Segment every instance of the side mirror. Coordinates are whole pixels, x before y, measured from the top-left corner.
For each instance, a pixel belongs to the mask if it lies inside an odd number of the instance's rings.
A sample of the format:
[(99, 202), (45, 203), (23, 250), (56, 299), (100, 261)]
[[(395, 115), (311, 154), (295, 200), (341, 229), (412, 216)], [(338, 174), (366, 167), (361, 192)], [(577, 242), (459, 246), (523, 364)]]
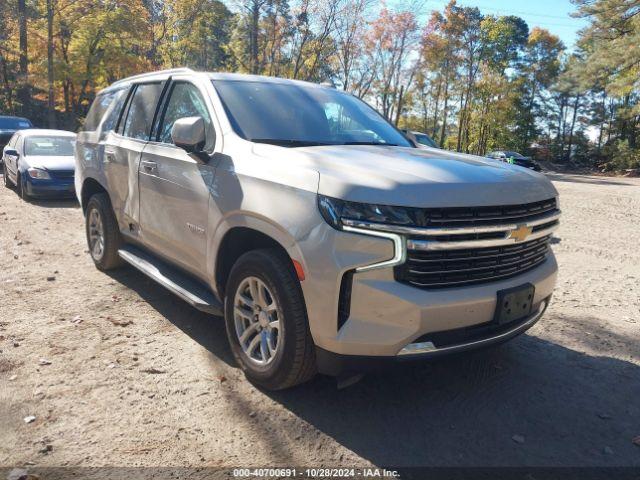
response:
[(4, 150), (4, 154), (6, 155), (18, 157), (19, 155), (19, 154), (16, 149), (12, 148), (7, 148)]
[(203, 118), (198, 116), (196, 117), (189, 117), (181, 118), (175, 121), (172, 127), (171, 136), (174, 144), (179, 147), (190, 153), (197, 153), (201, 152), (205, 144), (205, 126)]
[(402, 129), (401, 132), (414, 148), (419, 148), (419, 144), (416, 139), (414, 134), (409, 131), (405, 129)]

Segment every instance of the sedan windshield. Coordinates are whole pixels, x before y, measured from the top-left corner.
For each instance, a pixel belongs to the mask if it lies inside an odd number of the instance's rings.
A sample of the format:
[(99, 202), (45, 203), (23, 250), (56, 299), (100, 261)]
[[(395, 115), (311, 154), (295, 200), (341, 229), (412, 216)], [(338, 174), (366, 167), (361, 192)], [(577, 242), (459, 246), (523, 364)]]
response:
[(235, 132), (243, 138), (253, 142), (274, 144), (289, 147), (297, 147), (319, 145), (350, 145), (411, 146), (405, 137), (372, 108), (354, 96), (328, 88), (277, 83), (221, 80), (214, 80), (213, 83), (220, 96), (227, 115)]
[(70, 137), (36, 136), (34, 136), (25, 138), (25, 155), (32, 156), (72, 156), (74, 152), (74, 138)]

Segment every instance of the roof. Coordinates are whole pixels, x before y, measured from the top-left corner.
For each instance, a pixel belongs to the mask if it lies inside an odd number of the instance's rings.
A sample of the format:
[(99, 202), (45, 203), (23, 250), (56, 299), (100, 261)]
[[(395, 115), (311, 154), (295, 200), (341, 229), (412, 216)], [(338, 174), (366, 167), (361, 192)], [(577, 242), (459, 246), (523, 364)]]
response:
[(54, 136), (71, 136), (75, 137), (76, 133), (64, 130), (48, 129), (27, 129), (19, 131), (21, 136), (25, 137), (32, 136), (41, 136), (45, 135)]
[(213, 80), (241, 81), (250, 82), (272, 83), (277, 84), (287, 84), (304, 86), (322, 88), (333, 88), (328, 86), (305, 81), (259, 75), (234, 73), (218, 72), (208, 72), (208, 76)]
[(185, 74), (206, 75), (213, 80), (218, 80), (239, 81), (284, 84), (321, 88), (333, 88), (328, 86), (299, 80), (295, 80), (258, 75), (220, 72), (198, 72), (188, 68), (176, 68), (145, 73), (125, 78), (117, 81), (104, 89), (98, 93), (125, 88), (134, 82), (145, 81), (162, 80), (172, 75)]
[(28, 121), (30, 122), (27, 118), (18, 116), (4, 115), (0, 115), (0, 119), (16, 119)]

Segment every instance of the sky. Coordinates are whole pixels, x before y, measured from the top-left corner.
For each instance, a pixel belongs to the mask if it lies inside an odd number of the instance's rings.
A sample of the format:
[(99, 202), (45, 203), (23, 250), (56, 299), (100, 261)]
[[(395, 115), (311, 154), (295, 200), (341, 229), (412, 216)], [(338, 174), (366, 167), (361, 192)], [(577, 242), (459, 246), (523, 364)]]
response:
[[(588, 24), (587, 20), (580, 18), (571, 18), (570, 13), (576, 10), (570, 0), (458, 0), (458, 5), (465, 6), (478, 7), (483, 14), (500, 15), (515, 15), (525, 19), (530, 29), (536, 26), (546, 29), (559, 37), (568, 48), (572, 48), (577, 38), (577, 32)], [(422, 11), (441, 10), (447, 4), (449, 0), (426, 0)], [(423, 20), (428, 18), (428, 13)]]

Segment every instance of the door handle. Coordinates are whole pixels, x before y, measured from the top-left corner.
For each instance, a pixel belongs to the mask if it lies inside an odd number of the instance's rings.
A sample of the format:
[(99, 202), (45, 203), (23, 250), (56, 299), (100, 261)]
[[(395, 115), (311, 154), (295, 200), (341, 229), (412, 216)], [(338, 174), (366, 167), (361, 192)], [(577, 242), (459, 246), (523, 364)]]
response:
[(110, 163), (115, 161), (115, 151), (110, 149), (106, 149), (106, 147), (104, 151), (105, 163)]
[(153, 161), (141, 161), (141, 165), (145, 173), (153, 174), (157, 174), (157, 163)]

